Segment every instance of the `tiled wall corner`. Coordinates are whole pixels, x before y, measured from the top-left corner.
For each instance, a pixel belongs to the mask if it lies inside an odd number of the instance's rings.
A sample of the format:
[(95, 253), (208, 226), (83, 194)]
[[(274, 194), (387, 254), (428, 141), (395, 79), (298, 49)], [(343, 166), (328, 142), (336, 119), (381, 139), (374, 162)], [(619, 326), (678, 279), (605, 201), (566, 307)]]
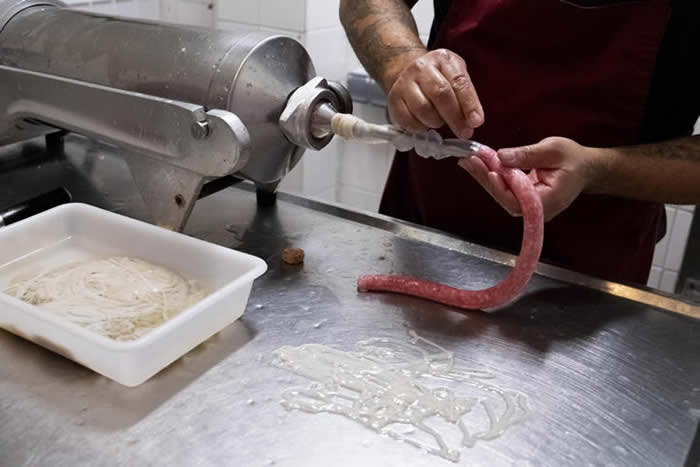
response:
[[(394, 150), (388, 145), (368, 145), (360, 143), (343, 142), (344, 150), (341, 155), (340, 170), (338, 185), (338, 202), (365, 210), (377, 211), (386, 180), (393, 158)], [(422, 41), (427, 42), (434, 14), (432, 2), (424, 1), (419, 1), (412, 10)], [(386, 109), (367, 105), (355, 105), (355, 114), (369, 121), (376, 123), (386, 123)], [(344, 77), (351, 71), (360, 69), (361, 65), (347, 39), (345, 39), (345, 66), (343, 71)]]
[(304, 35), (302, 41), (313, 61), (317, 75), (329, 79), (341, 82), (345, 81), (347, 73), (345, 63), (347, 40), (344, 31), (340, 25), (331, 27), (312, 30), (307, 30)]
[(306, 0), (306, 31), (314, 31), (338, 27), (340, 26), (339, 15), (339, 10), (340, 0)]
[(275, 31), (280, 30), (299, 33), (304, 32), (306, 20), (305, 13), (306, 0), (217, 0), (215, 8), (216, 24), (226, 29), (231, 29), (231, 27), (226, 27), (226, 23), (236, 23), (249, 26), (251, 29), (268, 28)]
[[(379, 205), (379, 201), (385, 184), (393, 157), (394, 150), (390, 145), (386, 144), (369, 145), (356, 142), (342, 141), (344, 150), (341, 156), (338, 191), (338, 201), (365, 210), (376, 211)], [(354, 114), (371, 122), (386, 123), (385, 109), (379, 107), (364, 105), (356, 105)]]
[(339, 141), (335, 140), (321, 151), (307, 151), (304, 156), (302, 164), (303, 169), (303, 182), (302, 193), (309, 196), (318, 197), (332, 193), (332, 197), (331, 201), (335, 201), (335, 195), (337, 187), (337, 182), (338, 166), (342, 147)]
[(682, 264), (695, 210), (695, 206), (666, 205), (667, 219), (667, 234), (656, 247), (650, 277), (647, 285), (671, 293), (676, 291), (679, 274)]
[(160, 0), (64, 0), (68, 7), (102, 14), (114, 15), (133, 18), (157, 20), (161, 18), (160, 9)]
[(213, 0), (160, 0), (160, 4), (161, 18), (165, 21), (173, 23), (193, 25), (205, 27), (214, 27), (216, 22), (215, 19)]

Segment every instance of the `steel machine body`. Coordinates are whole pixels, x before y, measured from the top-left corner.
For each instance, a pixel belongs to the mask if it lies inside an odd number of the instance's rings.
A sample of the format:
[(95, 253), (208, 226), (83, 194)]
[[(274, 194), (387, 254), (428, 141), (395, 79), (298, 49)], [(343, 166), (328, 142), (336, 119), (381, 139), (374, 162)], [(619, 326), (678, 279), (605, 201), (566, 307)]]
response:
[(0, 145), (70, 131), (122, 148), (141, 196), (150, 209), (154, 224), (181, 231), (205, 185), (226, 186), (241, 178), (253, 181), (262, 192), (273, 193), (284, 176), (298, 163), (305, 149), (319, 150), (329, 143), (333, 135), (315, 136), (310, 126), (314, 109), (323, 104), (348, 113), (352, 106), (348, 92), (339, 84), (317, 77), (311, 58), (301, 44), (293, 38), (261, 33), (223, 31), (98, 15), (66, 9), (56, 0), (0, 0)]

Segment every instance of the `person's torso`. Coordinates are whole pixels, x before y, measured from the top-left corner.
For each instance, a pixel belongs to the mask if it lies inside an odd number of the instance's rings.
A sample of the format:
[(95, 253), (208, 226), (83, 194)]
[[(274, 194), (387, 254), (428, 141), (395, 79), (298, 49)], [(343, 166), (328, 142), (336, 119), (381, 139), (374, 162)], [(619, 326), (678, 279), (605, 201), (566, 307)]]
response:
[[(587, 146), (613, 146), (637, 144), (642, 138), (643, 123), (658, 54), (671, 13), (669, 0), (628, 1), (558, 0), (453, 0), (448, 10), (437, 8), (437, 21), (441, 21), (432, 38), (431, 48), (448, 48), (463, 57), (485, 110), (486, 123), (475, 132), (475, 140), (496, 148), (533, 144), (548, 136), (565, 136)], [(568, 267), (609, 279), (644, 282), (648, 273), (662, 208), (656, 204), (603, 196), (582, 195), (572, 206), (546, 226), (543, 257)], [(521, 222), (507, 215), (486, 192), (451, 160), (436, 161), (397, 155), (382, 204), (382, 212), (457, 234), (480, 243), (510, 250), (517, 250), (521, 233)]]

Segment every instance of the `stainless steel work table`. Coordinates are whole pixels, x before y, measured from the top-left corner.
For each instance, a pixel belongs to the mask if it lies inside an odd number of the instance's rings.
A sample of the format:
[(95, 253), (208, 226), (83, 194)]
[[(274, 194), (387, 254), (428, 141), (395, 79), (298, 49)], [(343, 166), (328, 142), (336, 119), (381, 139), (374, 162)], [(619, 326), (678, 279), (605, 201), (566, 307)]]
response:
[[(140, 387), (128, 389), (9, 333), (0, 330), (0, 466), (137, 466), (152, 465), (175, 466), (416, 466), (453, 464), (377, 434), (336, 415), (287, 412), (278, 404), (281, 391), (306, 381), (270, 365), (272, 351), (285, 344), (321, 343), (348, 350), (359, 340), (382, 336), (405, 338), (408, 328), (446, 347), (471, 366), (495, 370), (499, 383), (528, 394), (532, 414), (497, 439), (463, 450), (460, 465), (497, 466), (552, 466), (575, 465), (683, 466), (692, 461), (700, 407), (700, 324), (698, 307), (654, 292), (602, 282), (544, 265), (520, 301), (497, 313), (459, 313), (439, 305), (403, 297), (357, 293), (355, 279), (362, 272), (401, 272), (478, 289), (501, 279), (512, 257), (414, 226), (284, 194), (273, 207), (257, 208), (254, 191), (243, 186), (219, 192), (198, 202), (185, 233), (259, 256), (269, 263), (269, 272), (256, 282), (244, 317)], [(139, 218), (145, 215), (124, 163), (106, 148), (69, 136), (64, 154), (47, 155), (40, 141), (0, 149), (0, 204), (7, 204), (62, 184), (79, 200)], [(280, 252), (290, 244), (305, 249), (307, 259), (302, 268), (281, 263)]]

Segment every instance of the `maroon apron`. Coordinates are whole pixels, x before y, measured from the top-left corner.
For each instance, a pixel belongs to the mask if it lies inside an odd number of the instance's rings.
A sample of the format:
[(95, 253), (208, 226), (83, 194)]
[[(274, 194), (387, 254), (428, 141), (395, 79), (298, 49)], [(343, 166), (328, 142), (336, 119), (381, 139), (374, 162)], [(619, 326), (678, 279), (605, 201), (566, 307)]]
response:
[[(434, 48), (448, 48), (463, 57), (485, 110), (486, 123), (475, 132), (474, 139), (495, 148), (513, 147), (535, 143), (548, 136), (568, 137), (586, 146), (605, 147), (636, 144), (640, 141), (640, 129), (658, 51), (670, 13), (669, 0), (603, 2), (613, 6), (586, 8), (558, 0), (454, 0), (450, 12), (442, 25)], [(607, 196), (583, 194), (565, 211), (545, 226), (543, 260), (608, 280), (646, 283), (663, 211), (662, 205)], [(395, 157), (380, 208), (381, 213), (449, 232), (478, 243), (501, 249), (518, 252), (522, 233), (522, 221), (507, 214), (452, 158), (440, 161), (422, 159), (412, 153), (400, 153)]]

